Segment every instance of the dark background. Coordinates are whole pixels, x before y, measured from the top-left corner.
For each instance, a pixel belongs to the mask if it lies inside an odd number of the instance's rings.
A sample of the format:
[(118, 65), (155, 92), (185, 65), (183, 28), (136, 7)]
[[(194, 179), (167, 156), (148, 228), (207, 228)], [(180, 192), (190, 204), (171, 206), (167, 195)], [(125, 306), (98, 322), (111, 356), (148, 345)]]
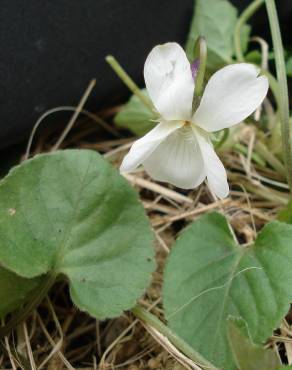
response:
[[(76, 105), (91, 78), (97, 78), (97, 84), (86, 105), (88, 109), (95, 111), (101, 108), (123, 101), (130, 94), (104, 60), (106, 54), (113, 54), (139, 84), (143, 84), (142, 73), (145, 57), (154, 45), (169, 41), (185, 42), (193, 11), (194, 0), (60, 0), (56, 1), (46, 0), (2, 0), (0, 19), (0, 46), (1, 50), (0, 69), (0, 148), (5, 148), (10, 145), (27, 139), (30, 131), (37, 118), (46, 110), (59, 105)], [(292, 0), (277, 0), (285, 44), (292, 44), (292, 33), (288, 31), (292, 16)], [(253, 20), (254, 32), (269, 39), (267, 19), (264, 8)], [(232, 2), (242, 10), (250, 1), (242, 0)]]

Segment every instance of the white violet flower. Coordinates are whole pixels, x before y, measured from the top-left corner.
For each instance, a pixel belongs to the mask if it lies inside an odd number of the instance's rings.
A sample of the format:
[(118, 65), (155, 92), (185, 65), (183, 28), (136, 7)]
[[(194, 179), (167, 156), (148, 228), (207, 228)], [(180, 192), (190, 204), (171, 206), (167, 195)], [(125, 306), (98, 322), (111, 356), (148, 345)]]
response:
[(146, 60), (144, 68), (144, 75), (147, 90), (154, 105), (161, 117), (157, 126), (133, 144), (129, 152), (125, 157), (120, 168), (121, 172), (130, 172), (142, 164), (148, 174), (156, 180), (170, 183), (178, 187), (186, 189), (194, 188), (201, 184), (206, 177), (210, 188), (220, 199), (228, 196), (229, 190), (225, 168), (215, 152), (210, 137), (210, 133), (230, 127), (242, 121), (258, 108), (267, 94), (268, 88), (268, 79), (264, 76), (257, 77), (259, 72), (254, 65), (243, 63), (229, 65), (215, 72), (206, 85), (201, 101), (195, 113), (191, 112), (194, 92), (194, 82), (190, 64), (184, 51), (177, 43), (167, 43), (153, 48)]

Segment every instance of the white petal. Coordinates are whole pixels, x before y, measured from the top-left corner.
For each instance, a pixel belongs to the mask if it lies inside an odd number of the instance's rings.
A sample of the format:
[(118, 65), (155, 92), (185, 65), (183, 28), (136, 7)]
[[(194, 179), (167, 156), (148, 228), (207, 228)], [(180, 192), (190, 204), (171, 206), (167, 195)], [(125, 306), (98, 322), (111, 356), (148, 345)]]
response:
[(132, 171), (142, 163), (155, 149), (165, 138), (173, 132), (182, 126), (182, 123), (178, 121), (173, 121), (169, 122), (161, 122), (153, 129), (143, 137), (135, 142), (132, 146), (129, 152), (125, 157), (121, 165), (120, 170), (122, 172), (128, 172)]
[(196, 134), (198, 143), (200, 147), (202, 155), (203, 160), (205, 165), (205, 170), (210, 188), (219, 198), (225, 198), (229, 193), (229, 188), (227, 180), (227, 176), (226, 171), (222, 163), (217, 155), (214, 150), (211, 142), (208, 136), (200, 131), (200, 130), (195, 128), (194, 130)]
[(181, 188), (187, 189), (194, 188), (201, 184), (206, 176), (204, 165), (200, 149), (195, 136), (191, 128), (185, 126), (167, 137), (152, 153), (143, 163), (145, 169), (155, 180), (167, 182)]
[(259, 72), (256, 67), (250, 64), (241, 63), (227, 66), (216, 72), (210, 79), (207, 84), (200, 104), (192, 119), (193, 122), (209, 132), (216, 131), (229, 127), (240, 122), (249, 116), (261, 104), (267, 93), (268, 89), (268, 79), (264, 76), (257, 77)]
[(144, 70), (144, 76), (147, 90), (157, 110), (165, 120), (189, 120), (191, 116), (194, 85), (190, 64), (184, 51), (178, 43), (168, 43), (154, 47), (148, 56), (145, 63)]

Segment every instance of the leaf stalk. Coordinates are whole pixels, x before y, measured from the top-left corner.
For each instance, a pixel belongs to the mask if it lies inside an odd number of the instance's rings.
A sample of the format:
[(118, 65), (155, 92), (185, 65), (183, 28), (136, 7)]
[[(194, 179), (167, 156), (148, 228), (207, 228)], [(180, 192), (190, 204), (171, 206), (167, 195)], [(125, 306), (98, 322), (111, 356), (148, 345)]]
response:
[(9, 334), (9, 333), (29, 316), (33, 310), (37, 308), (47, 294), (49, 290), (52, 286), (56, 279), (56, 275), (53, 273), (49, 273), (44, 279), (40, 286), (36, 288), (36, 289), (25, 306), (17, 311), (12, 317), (9, 322), (0, 328), (0, 340)]
[(149, 325), (153, 327), (157, 330), (163, 335), (176, 347), (184, 354), (205, 370), (220, 370), (212, 364), (196, 351), (174, 332), (155, 316), (145, 309), (139, 305), (136, 305), (132, 310), (132, 312), (135, 316)]

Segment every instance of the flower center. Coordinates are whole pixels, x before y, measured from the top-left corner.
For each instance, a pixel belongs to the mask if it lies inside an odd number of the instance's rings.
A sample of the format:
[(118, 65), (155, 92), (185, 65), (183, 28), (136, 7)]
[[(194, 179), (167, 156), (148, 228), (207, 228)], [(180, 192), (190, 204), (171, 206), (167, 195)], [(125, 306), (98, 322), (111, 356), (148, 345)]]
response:
[(183, 126), (175, 132), (181, 137), (183, 137), (183, 139), (189, 141), (196, 142), (193, 130), (191, 126), (191, 122), (187, 121), (183, 121)]
[(189, 126), (191, 125), (191, 122), (186, 120), (182, 121), (182, 122), (184, 126), (182, 127)]

